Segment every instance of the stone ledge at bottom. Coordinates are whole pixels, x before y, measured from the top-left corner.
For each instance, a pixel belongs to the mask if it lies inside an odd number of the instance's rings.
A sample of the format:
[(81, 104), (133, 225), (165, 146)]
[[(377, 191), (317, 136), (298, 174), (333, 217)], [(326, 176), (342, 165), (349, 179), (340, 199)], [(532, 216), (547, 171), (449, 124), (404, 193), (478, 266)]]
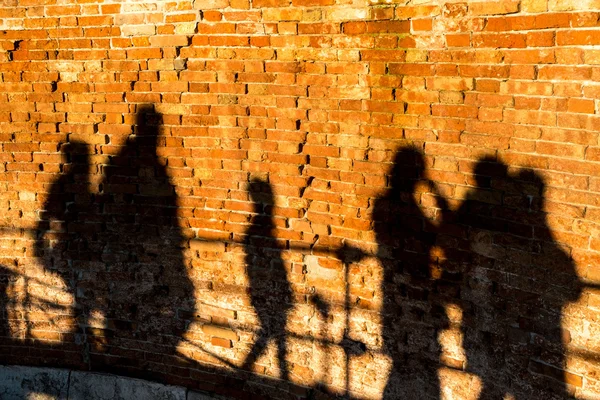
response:
[(5, 400), (126, 400), (134, 399), (155, 400), (211, 400), (221, 398), (202, 393), (189, 390), (183, 387), (166, 385), (144, 380), (94, 372), (74, 371), (65, 369), (19, 366), (0, 366), (0, 399)]

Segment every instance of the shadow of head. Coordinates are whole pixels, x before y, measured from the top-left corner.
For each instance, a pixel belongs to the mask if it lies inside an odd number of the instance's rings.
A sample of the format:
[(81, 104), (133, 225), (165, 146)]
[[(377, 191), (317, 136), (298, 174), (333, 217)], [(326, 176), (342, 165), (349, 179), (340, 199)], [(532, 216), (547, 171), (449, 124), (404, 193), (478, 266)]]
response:
[(538, 210), (542, 209), (545, 184), (543, 177), (535, 170), (528, 168), (519, 168), (516, 172), (512, 172), (506, 164), (491, 157), (486, 157), (479, 160), (473, 171), (477, 187), (479, 188), (496, 190), (504, 192), (504, 203), (509, 206), (530, 211)]
[(81, 173), (86, 174), (88, 168), (90, 156), (89, 155), (89, 145), (83, 141), (73, 140), (61, 146), (61, 152), (66, 156), (65, 163), (63, 167), (63, 172), (68, 174)]
[(253, 204), (254, 212), (257, 213), (269, 213), (268, 207), (272, 207), (274, 204), (274, 196), (271, 185), (268, 182), (255, 178), (250, 181), (248, 186), (248, 190), (250, 198)]
[(482, 188), (491, 188), (491, 183), (493, 179), (503, 179), (508, 177), (508, 166), (492, 157), (484, 157), (478, 161), (473, 171), (477, 187)]
[(156, 146), (158, 135), (159, 137), (159, 127), (162, 122), (162, 115), (156, 112), (154, 106), (146, 104), (138, 107), (136, 115), (136, 123), (135, 127), (136, 141), (141, 144), (144, 145)]
[(390, 185), (393, 191), (398, 192), (412, 192), (416, 185), (419, 179), (423, 177), (424, 171), (424, 158), (422, 153), (417, 149), (413, 147), (406, 147), (399, 150), (396, 154), (394, 160), (393, 168), (390, 180)]

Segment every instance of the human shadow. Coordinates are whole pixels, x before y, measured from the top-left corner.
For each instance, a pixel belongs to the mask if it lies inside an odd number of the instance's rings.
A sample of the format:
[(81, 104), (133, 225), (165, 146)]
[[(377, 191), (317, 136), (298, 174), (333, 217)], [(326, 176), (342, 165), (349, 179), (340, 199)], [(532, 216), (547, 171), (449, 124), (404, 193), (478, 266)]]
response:
[(275, 222), (273, 218), (274, 197), (271, 186), (266, 182), (255, 179), (249, 184), (249, 194), (253, 204), (253, 213), (251, 225), (247, 231), (243, 242), (246, 255), (245, 259), (249, 288), (250, 302), (256, 313), (260, 327), (252, 348), (243, 363), (241, 369), (250, 369), (258, 358), (263, 354), (270, 340), (275, 340), (277, 347), (277, 357), (280, 371), (279, 378), (283, 380), (288, 380), (289, 376), (287, 361), (286, 328), (287, 318), (292, 306), (293, 297), (292, 291), (281, 255), (281, 251), (274, 237)]
[(94, 259), (90, 246), (94, 239), (94, 232), (98, 226), (93, 220), (87, 218), (93, 203), (93, 195), (90, 191), (89, 179), (90, 169), (90, 158), (88, 144), (75, 140), (61, 145), (61, 151), (64, 161), (62, 165), (62, 174), (51, 184), (48, 195), (39, 216), (39, 220), (35, 230), (37, 237), (35, 244), (34, 253), (46, 269), (59, 276), (66, 285), (66, 290), (74, 297), (70, 315), (74, 322), (74, 333), (77, 337), (75, 342), (87, 346), (85, 335), (89, 317), (94, 307), (95, 297), (86, 292), (85, 287), (90, 286), (94, 279), (90, 277), (89, 263)]
[(381, 318), (382, 324), (382, 352), (392, 360), (392, 366), (383, 395), (384, 399), (409, 399), (440, 398), (440, 387), (437, 373), (441, 352), (437, 334), (449, 324), (443, 307), (436, 295), (436, 282), (433, 278), (430, 266), (430, 256), (432, 248), (436, 241), (436, 227), (422, 211), (415, 199), (416, 184), (424, 178), (424, 160), (421, 152), (414, 148), (403, 148), (396, 153), (392, 172), (388, 179), (388, 189), (384, 196), (376, 200), (373, 209), (373, 220), (375, 235), (378, 246), (377, 256), (383, 268), (383, 276), (380, 286), (382, 298)]
[(577, 377), (566, 371), (566, 343), (570, 339), (562, 324), (565, 306), (579, 298), (582, 286), (567, 248), (556, 242), (548, 225), (544, 202), (545, 185), (541, 176), (533, 170), (523, 169), (518, 173), (510, 174), (506, 165), (490, 158), (480, 160), (474, 170), (475, 186), (456, 212), (445, 210), (443, 220), (448, 232), (463, 233), (457, 236), (440, 237), (439, 242), (447, 256), (447, 261), (455, 270), (461, 263), (463, 276), (458, 304), (463, 308), (462, 332), (467, 371), (479, 377), (482, 383), (479, 399), (502, 399), (509, 395), (516, 399), (562, 399), (572, 397)]
[[(100, 247), (99, 259), (104, 264), (104, 274), (98, 278), (106, 285), (106, 298), (97, 304), (105, 322), (103, 331), (97, 339), (98, 360), (102, 365), (129, 364), (131, 356), (125, 353), (122, 358), (120, 348), (131, 348), (131, 340), (155, 343), (152, 352), (169, 356), (176, 355), (176, 348), (187, 328), (186, 316), (190, 315), (195, 308), (194, 288), (183, 255), (183, 250), (186, 244), (177, 218), (178, 196), (165, 167), (158, 159), (157, 148), (161, 139), (159, 132), (163, 117), (151, 106), (140, 106), (137, 111), (134, 135), (130, 136), (118, 154), (111, 158), (103, 170), (103, 179), (99, 187), (99, 193), (95, 196), (102, 228), (97, 236)], [(148, 369), (151, 362), (140, 360), (133, 368)]]
[[(195, 307), (194, 289), (183, 256), (186, 241), (179, 226), (177, 215), (178, 198), (166, 168), (160, 163), (156, 152), (160, 140), (159, 131), (162, 118), (151, 106), (140, 106), (136, 115), (135, 130), (115, 156), (108, 156), (108, 163), (100, 165), (102, 176), (90, 172), (89, 146), (81, 142), (73, 141), (64, 145), (62, 151), (66, 159), (62, 174), (52, 184), (38, 223), (35, 253), (47, 270), (57, 274), (65, 283), (74, 300), (72, 316), (77, 322), (75, 334), (79, 336), (76, 342), (84, 344), (86, 362), (92, 369), (123, 368), (123, 373), (130, 374), (151, 369), (152, 364), (144, 355), (147, 351), (164, 356), (163, 364), (169, 364), (168, 356), (174, 356)], [(151, 350), (138, 343), (153, 343)], [(92, 191), (92, 180), (97, 189)]]

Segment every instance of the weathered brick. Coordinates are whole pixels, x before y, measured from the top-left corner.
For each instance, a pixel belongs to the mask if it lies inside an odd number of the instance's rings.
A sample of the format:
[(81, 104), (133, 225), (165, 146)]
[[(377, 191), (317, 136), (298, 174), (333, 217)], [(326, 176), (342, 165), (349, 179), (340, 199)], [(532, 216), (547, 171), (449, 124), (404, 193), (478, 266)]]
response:
[[(286, 398), (324, 391), (347, 396), (341, 346), (321, 339), (343, 331), (366, 344), (366, 354), (349, 354), (349, 388), (356, 397), (413, 397), (438, 390), (455, 399), (480, 398), (492, 385), (498, 396), (549, 398), (598, 396), (595, 368), (579, 355), (595, 353), (593, 313), (598, 309), (596, 288), (576, 289), (597, 282), (600, 163), (597, 106), (600, 57), (596, 45), (599, 16), (593, 1), (541, 0), (436, 3), (432, 0), (348, 5), (329, 0), (191, 0), (163, 3), (51, 4), (9, 0), (0, 10), (0, 126), (3, 220), (0, 255), (1, 329), (7, 343), (0, 352), (10, 362), (68, 367), (75, 356), (82, 369), (84, 356), (98, 368), (128, 364), (135, 372), (232, 397)], [(439, 360), (442, 365), (433, 378), (415, 376), (416, 392), (396, 393), (386, 378), (398, 355), (419, 375), (420, 360)], [(240, 367), (262, 333), (273, 330), (258, 304), (264, 300), (281, 321), (268, 347), (244, 374), (221, 366), (220, 360)], [(156, 155), (145, 154), (153, 139), (135, 124), (139, 107), (150, 102), (159, 116), (147, 116), (158, 134)], [(279, 337), (286, 338), (288, 373), (302, 388), (290, 382), (280, 391), (284, 370), (277, 353)], [(73, 165), (84, 156), (67, 152), (74, 143), (85, 143), (89, 166)], [(129, 317), (155, 300), (165, 302), (144, 319)], [(154, 279), (153, 268), (179, 282), (172, 287)], [(478, 357), (498, 366), (492, 374), (474, 364)], [(177, 230), (177, 239), (142, 240), (150, 231), (166, 237)], [(59, 185), (65, 192), (54, 209), (48, 202)], [(114, 296), (122, 282), (130, 283), (123, 300)], [(382, 201), (396, 202), (388, 216), (382, 216)], [(379, 219), (397, 234), (386, 241)], [(394, 176), (395, 155), (407, 155), (397, 164), (403, 179)], [(260, 302), (254, 294), (261, 284), (267, 287)], [(156, 175), (169, 176), (169, 184), (155, 183)], [(127, 158), (120, 157), (123, 148), (135, 144)], [(454, 212), (466, 209), (472, 222)], [(139, 230), (127, 231), (129, 223), (139, 223)], [(143, 167), (130, 168), (143, 155)], [(422, 158), (405, 148), (422, 149)], [(130, 240), (131, 248), (113, 251)], [(35, 340), (22, 340), (27, 330)], [(165, 200), (176, 193), (177, 203)]]

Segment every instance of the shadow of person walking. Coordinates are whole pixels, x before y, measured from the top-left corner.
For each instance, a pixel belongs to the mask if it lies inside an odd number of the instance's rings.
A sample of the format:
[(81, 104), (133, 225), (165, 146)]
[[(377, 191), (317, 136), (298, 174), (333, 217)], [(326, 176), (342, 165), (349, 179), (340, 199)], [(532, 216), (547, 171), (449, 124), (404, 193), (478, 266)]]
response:
[(96, 280), (94, 274), (89, 268), (89, 264), (94, 258), (90, 245), (95, 239), (94, 234), (100, 225), (88, 217), (93, 201), (89, 183), (90, 165), (89, 147), (85, 142), (72, 141), (62, 145), (61, 150), (65, 162), (62, 166), (61, 175), (51, 184), (48, 195), (40, 212), (39, 219), (35, 232), (38, 236), (35, 243), (34, 254), (42, 263), (46, 269), (58, 275), (64, 281), (67, 291), (74, 297), (71, 315), (74, 321), (76, 342), (84, 345), (86, 355), (88, 343), (85, 335), (90, 315), (97, 301), (97, 295), (92, 295), (85, 289)]
[(510, 175), (507, 166), (491, 158), (479, 160), (474, 170), (476, 184), (456, 213), (443, 215), (444, 223), (458, 226), (465, 234), (462, 238), (445, 241), (452, 244), (447, 250), (449, 262), (461, 252), (460, 262), (465, 263), (460, 303), (463, 308), (463, 345), (466, 356), (466, 370), (478, 376), (483, 384), (479, 399), (504, 399), (508, 395), (515, 399), (564, 399), (572, 396), (573, 388), (567, 383), (575, 376), (566, 371), (566, 353), (565, 342), (569, 340), (567, 331), (563, 330), (562, 320), (564, 307), (579, 298), (582, 287), (567, 247), (556, 242), (548, 225), (544, 202), (544, 180), (534, 170), (524, 169), (516, 175)]
[(262, 354), (265, 350), (270, 340), (275, 340), (277, 347), (277, 356), (281, 380), (288, 380), (289, 376), (287, 361), (286, 332), (287, 317), (292, 307), (292, 291), (281, 255), (281, 250), (274, 236), (275, 223), (273, 215), (274, 197), (271, 186), (267, 183), (259, 180), (253, 180), (249, 186), (249, 194), (253, 203), (253, 215), (250, 226), (244, 239), (246, 269), (249, 282), (249, 292), (251, 304), (255, 310), (260, 326), (257, 337), (251, 350), (244, 362), (242, 368), (249, 369)]
[(437, 373), (441, 351), (438, 341), (438, 333), (449, 325), (443, 306), (435, 296), (435, 282), (430, 271), (430, 254), (436, 239), (436, 227), (422, 211), (415, 197), (416, 186), (424, 176), (424, 160), (422, 154), (415, 148), (403, 148), (397, 152), (388, 184), (389, 188), (383, 197), (376, 200), (373, 211), (373, 221), (378, 250), (377, 256), (383, 268), (383, 278), (381, 284), (382, 302), (382, 352), (392, 359), (392, 366), (383, 395), (383, 399), (435, 399), (440, 397), (440, 385)]
[[(105, 350), (102, 365), (119, 363), (120, 347), (131, 348), (131, 340), (155, 343), (150, 352), (163, 354), (162, 364), (170, 365), (168, 357), (176, 354), (176, 348), (187, 328), (184, 315), (190, 315), (195, 308), (194, 288), (183, 255), (185, 241), (177, 217), (178, 198), (173, 184), (157, 155), (157, 148), (161, 139), (159, 132), (163, 117), (154, 111), (153, 106), (139, 106), (136, 117), (135, 134), (129, 137), (125, 145), (115, 157), (111, 157), (103, 172), (104, 176), (96, 199), (103, 228), (98, 234), (98, 240), (101, 244), (101, 260), (105, 266), (105, 274), (102, 279), (107, 283), (107, 302), (100, 305), (105, 321)], [(151, 369), (152, 362), (140, 359), (138, 365), (130, 365), (135, 369)], [(105, 356), (117, 356), (113, 360)]]

